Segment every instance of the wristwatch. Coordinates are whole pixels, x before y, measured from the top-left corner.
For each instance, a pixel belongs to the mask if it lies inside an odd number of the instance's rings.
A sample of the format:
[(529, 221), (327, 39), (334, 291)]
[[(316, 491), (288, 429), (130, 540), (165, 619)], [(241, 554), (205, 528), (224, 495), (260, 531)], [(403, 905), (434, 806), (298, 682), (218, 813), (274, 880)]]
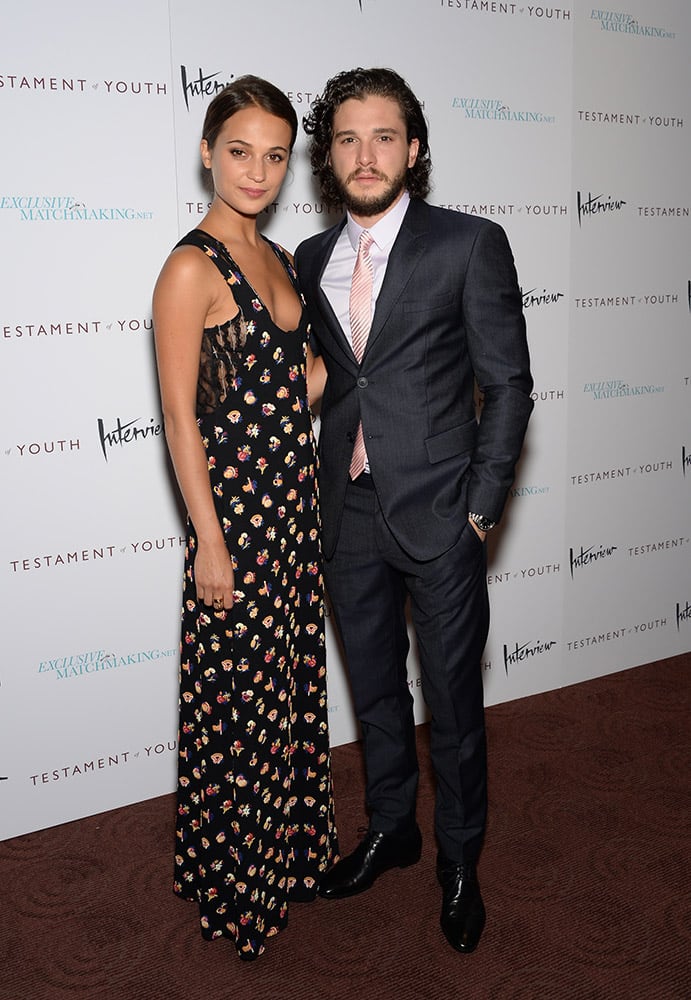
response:
[(495, 526), (496, 522), (491, 520), (483, 515), (482, 514), (469, 512), (468, 517), (480, 530), (486, 532), (490, 530)]

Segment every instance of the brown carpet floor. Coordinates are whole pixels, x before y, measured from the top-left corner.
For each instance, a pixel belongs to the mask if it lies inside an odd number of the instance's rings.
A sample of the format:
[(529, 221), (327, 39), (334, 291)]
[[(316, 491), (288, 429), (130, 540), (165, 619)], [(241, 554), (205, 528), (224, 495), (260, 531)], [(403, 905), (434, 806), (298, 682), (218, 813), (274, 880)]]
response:
[[(491, 776), (491, 818), (480, 874), (488, 915), (487, 929), (475, 954), (459, 956), (444, 941), (438, 926), (440, 893), (434, 877), (433, 788), (427, 760), (428, 727), (417, 728), (423, 769), (418, 816), (424, 839), (423, 857), (417, 867), (385, 874), (370, 892), (346, 901), (292, 906), (288, 930), (268, 942), (267, 953), (250, 966), (240, 962), (228, 941), (204, 942), (197, 932), (196, 908), (173, 897), (170, 887), (174, 799), (171, 795), (0, 843), (0, 997), (4, 1000), (308, 1000), (418, 1000), (557, 1000), (690, 998), (691, 915), (689, 861), (689, 681), (691, 653), (560, 690), (492, 707), (488, 711)], [(350, 851), (365, 820), (362, 801), (362, 767), (359, 743), (334, 750), (334, 773), (342, 850)]]

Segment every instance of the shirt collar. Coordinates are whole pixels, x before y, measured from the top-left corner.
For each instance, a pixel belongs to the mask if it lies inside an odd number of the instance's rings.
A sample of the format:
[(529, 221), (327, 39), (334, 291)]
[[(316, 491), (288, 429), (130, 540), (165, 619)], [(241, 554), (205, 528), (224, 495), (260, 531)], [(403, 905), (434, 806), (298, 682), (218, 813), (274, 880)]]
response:
[[(380, 220), (369, 229), (375, 244), (380, 250), (385, 251), (391, 247), (397, 235), (409, 205), (410, 197), (408, 191), (404, 190), (402, 197)], [(353, 251), (357, 251), (360, 235), (364, 228), (356, 222), (348, 211), (346, 227), (348, 235)]]

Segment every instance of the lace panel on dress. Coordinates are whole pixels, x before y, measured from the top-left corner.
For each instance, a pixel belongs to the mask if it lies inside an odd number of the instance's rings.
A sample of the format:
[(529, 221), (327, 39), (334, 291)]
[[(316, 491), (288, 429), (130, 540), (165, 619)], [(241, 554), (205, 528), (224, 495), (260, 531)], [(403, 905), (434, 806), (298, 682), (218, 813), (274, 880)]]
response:
[(236, 375), (248, 334), (248, 325), (240, 310), (233, 319), (215, 327), (204, 330), (201, 347), (196, 409), (198, 417), (212, 413), (225, 402), (232, 382)]

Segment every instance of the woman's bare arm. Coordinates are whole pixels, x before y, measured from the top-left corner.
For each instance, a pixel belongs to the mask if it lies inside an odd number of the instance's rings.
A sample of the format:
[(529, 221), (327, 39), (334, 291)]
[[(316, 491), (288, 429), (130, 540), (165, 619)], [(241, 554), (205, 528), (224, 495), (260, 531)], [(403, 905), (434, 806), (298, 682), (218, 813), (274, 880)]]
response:
[(234, 578), (231, 561), (213, 502), (206, 455), (196, 420), (196, 398), (202, 333), (217, 294), (208, 262), (193, 248), (182, 247), (173, 252), (164, 265), (154, 290), (153, 313), (157, 360), (166, 438), (182, 496), (196, 533), (198, 544), (194, 565), (194, 576), (198, 599), (210, 606), (215, 598), (222, 600), (225, 608), (232, 607)]

